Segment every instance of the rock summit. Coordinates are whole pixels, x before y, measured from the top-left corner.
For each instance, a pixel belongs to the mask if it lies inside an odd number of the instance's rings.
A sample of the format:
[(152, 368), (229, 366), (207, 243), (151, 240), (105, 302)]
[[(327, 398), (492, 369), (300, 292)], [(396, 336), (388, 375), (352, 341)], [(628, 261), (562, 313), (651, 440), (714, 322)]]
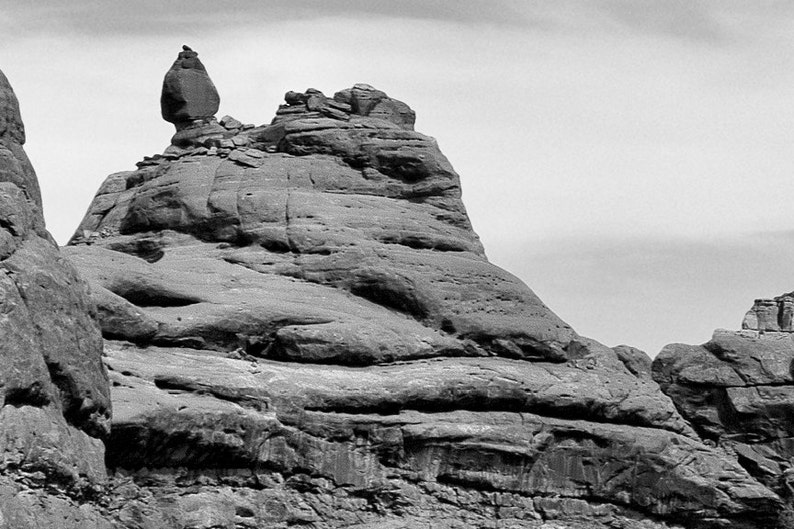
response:
[[(178, 131), (164, 152), (142, 159), (135, 170), (113, 173), (101, 186), (68, 246), (59, 254), (42, 229), (31, 171), (19, 155), (7, 156), (17, 199), (0, 203), (9, 251), (10, 277), (28, 308), (8, 330), (33, 329), (16, 341), (12, 353), (44, 368), (8, 372), (3, 387), (34, 385), (25, 378), (39, 373), (45, 398), (33, 401), (6, 399), (2, 414), (38, 413), (77, 444), (63, 456), (93, 493), (52, 492), (34, 467), (13, 466), (25, 449), (6, 450), (0, 492), (0, 515), (26, 521), (14, 527), (223, 528), (290, 527), (379, 529), (418, 528), (637, 529), (786, 528), (785, 489), (744, 465), (737, 451), (714, 441), (726, 430), (708, 431), (670, 387), (695, 396), (664, 356), (652, 365), (646, 354), (627, 345), (612, 349), (578, 334), (555, 314), (519, 279), (489, 262), (462, 203), (460, 179), (433, 139), (414, 130), (416, 115), (408, 105), (366, 84), (357, 84), (330, 97), (315, 89), (288, 92), (270, 124), (254, 125), (226, 116), (217, 121), (218, 95), (193, 51), (185, 48), (165, 78), (163, 115)], [(37, 271), (57, 265), (64, 287), (52, 310), (33, 304), (48, 276)], [(3, 422), (0, 447), (36, 446), (33, 432), (13, 422)], [(20, 153), (18, 115), (3, 118), (9, 153)], [(73, 267), (90, 284), (90, 303)], [(47, 248), (42, 255), (23, 251), (27, 244)], [(7, 88), (1, 109), (14, 106)], [(108, 435), (108, 385), (113, 412)]]

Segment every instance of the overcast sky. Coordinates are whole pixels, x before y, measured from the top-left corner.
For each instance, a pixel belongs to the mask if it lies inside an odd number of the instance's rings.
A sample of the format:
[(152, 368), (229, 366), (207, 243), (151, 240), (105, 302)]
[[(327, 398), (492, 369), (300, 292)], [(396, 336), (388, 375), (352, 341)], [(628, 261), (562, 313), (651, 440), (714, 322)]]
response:
[(162, 78), (184, 43), (198, 51), (221, 95), (221, 112), (255, 124), (270, 122), (286, 91), (315, 87), (330, 95), (359, 81), (371, 84), (416, 109), (418, 131), (434, 136), (461, 176), (467, 209), (492, 261), (522, 278), (549, 306), (578, 331), (610, 345), (629, 343), (655, 355), (666, 342), (703, 343), (717, 327), (736, 328), (754, 299), (794, 290), (794, 222), (791, 217), (794, 117), (794, 3), (789, 1), (679, 0), (476, 0), (432, 1), (353, 0), (217, 1), (0, 0), (0, 65), (17, 92), (28, 134), (27, 149), (40, 178), (48, 227), (61, 244), (69, 240), (103, 178), (165, 148), (174, 129), (158, 115)]

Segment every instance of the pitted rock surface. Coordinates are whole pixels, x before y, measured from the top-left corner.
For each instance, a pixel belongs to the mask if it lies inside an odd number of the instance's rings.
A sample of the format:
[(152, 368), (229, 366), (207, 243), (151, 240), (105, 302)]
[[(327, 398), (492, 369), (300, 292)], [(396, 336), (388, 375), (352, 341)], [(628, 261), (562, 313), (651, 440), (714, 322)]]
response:
[(488, 262), (462, 202), (459, 178), (433, 139), (413, 131), (415, 116), (408, 106), (367, 85), (357, 85), (328, 98), (316, 89), (288, 93), (270, 125), (252, 126), (228, 116), (178, 137), (163, 153), (144, 159), (135, 170), (108, 176), (65, 252), (90, 282), (104, 336), (115, 411), (107, 461), (126, 496), (109, 507), (114, 520), (125, 527), (240, 527), (475, 528), (747, 528), (778, 527), (782, 501), (723, 450), (705, 445), (649, 376), (648, 357), (630, 346), (611, 349), (575, 333), (517, 278)]
[(23, 149), (25, 138), (17, 100), (5, 76), (0, 72), (0, 356), (3, 362), (0, 388), (0, 526), (19, 529), (49, 527), (111, 527), (90, 502), (103, 488), (106, 477), (103, 440), (108, 436), (110, 424), (110, 399), (107, 373), (101, 361), (102, 339), (89, 298), (87, 286), (70, 263), (62, 258), (57, 247), (45, 229), (36, 175)]

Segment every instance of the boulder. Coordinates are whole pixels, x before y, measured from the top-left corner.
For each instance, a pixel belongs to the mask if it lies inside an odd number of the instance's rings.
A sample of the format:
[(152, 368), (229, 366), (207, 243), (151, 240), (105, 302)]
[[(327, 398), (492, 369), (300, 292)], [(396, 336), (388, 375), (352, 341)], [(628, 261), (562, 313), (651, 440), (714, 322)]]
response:
[(215, 116), (218, 111), (220, 99), (217, 91), (197, 53), (187, 46), (183, 46), (183, 50), (166, 74), (163, 83), (161, 98), (161, 111), (163, 119), (174, 124), (179, 130), (195, 121), (207, 120)]

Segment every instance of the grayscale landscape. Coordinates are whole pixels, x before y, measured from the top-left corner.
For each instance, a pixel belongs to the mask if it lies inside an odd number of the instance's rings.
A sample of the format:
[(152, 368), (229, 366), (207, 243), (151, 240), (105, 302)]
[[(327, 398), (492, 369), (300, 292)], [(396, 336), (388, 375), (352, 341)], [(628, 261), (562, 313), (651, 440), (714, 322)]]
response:
[(794, 9), (778, 2), (576, 1), (238, 2), (60, 2), (55, 0), (5, 9), (0, 22), (7, 45), (0, 53), (0, 302), (0, 529), (279, 529), (786, 529), (794, 526), (794, 296), (787, 268), (791, 254), (788, 193), (791, 56)]

